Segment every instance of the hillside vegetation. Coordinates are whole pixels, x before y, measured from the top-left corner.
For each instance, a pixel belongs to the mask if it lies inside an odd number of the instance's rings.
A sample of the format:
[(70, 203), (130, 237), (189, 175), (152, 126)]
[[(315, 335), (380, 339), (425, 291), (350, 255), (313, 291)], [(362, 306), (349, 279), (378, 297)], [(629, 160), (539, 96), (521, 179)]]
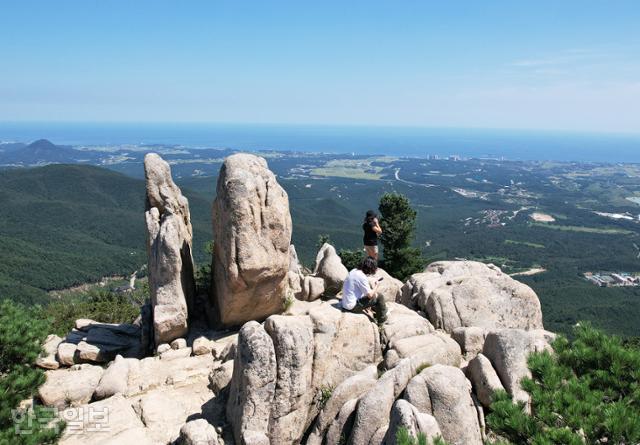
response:
[[(337, 249), (362, 250), (362, 219), (367, 209), (378, 209), (378, 202), (383, 193), (400, 193), (408, 197), (417, 214), (414, 245), (428, 262), (463, 258), (495, 263), (508, 274), (538, 267), (547, 270), (536, 275), (516, 277), (536, 290), (542, 304), (545, 326), (550, 330), (571, 334), (571, 327), (579, 320), (587, 320), (608, 332), (629, 336), (640, 336), (637, 319), (640, 315), (640, 287), (616, 288), (599, 288), (587, 282), (582, 275), (586, 271), (604, 269), (635, 272), (640, 270), (635, 245), (639, 245), (636, 223), (603, 218), (582, 207), (599, 198), (592, 193), (593, 184), (615, 179), (623, 185), (630, 179), (618, 176), (596, 177), (557, 186), (549, 183), (549, 175), (565, 173), (528, 170), (528, 164), (493, 164), (474, 161), (462, 162), (432, 161), (424, 165), (398, 160), (393, 165), (402, 169), (400, 178), (412, 176), (412, 184), (395, 180), (394, 169), (387, 164), (380, 164), (382, 180), (291, 176), (302, 162), (313, 165), (315, 157), (300, 159), (292, 157), (270, 158), (268, 163), (289, 195), (293, 226), (293, 242), (302, 261), (309, 267), (316, 257), (318, 235), (327, 234)], [(30, 169), (0, 171), (0, 197), (4, 210), (0, 218), (0, 295), (28, 302), (41, 301), (48, 289), (61, 288), (99, 279), (102, 275), (131, 273), (146, 261), (144, 249), (144, 181), (102, 169), (88, 166), (59, 165)], [(194, 233), (194, 256), (198, 267), (211, 261), (205, 247), (212, 237), (211, 203), (215, 194), (216, 176), (188, 176), (187, 164), (177, 163), (171, 169), (183, 173), (175, 180), (189, 199)], [(486, 199), (464, 197), (448, 188), (460, 184), (465, 177), (476, 178), (475, 167), (484, 170), (473, 187), (484, 194), (514, 178), (527, 182), (529, 192), (538, 198), (514, 198), (494, 193)], [(533, 223), (525, 210), (508, 219), (521, 206), (532, 206), (535, 202), (539, 209), (555, 216), (554, 226), (591, 227), (598, 231), (553, 230)], [(500, 218), (507, 225), (495, 227), (482, 219), (488, 209), (505, 212)], [(616, 199), (622, 207), (611, 207), (631, 214), (634, 204), (626, 199)], [(143, 165), (133, 163), (127, 167), (139, 177)], [(426, 187), (416, 181), (429, 181), (439, 185)], [(210, 164), (208, 170), (217, 172), (219, 165)], [(423, 175), (432, 169), (440, 175)], [(633, 193), (630, 187), (624, 195), (629, 196)], [(493, 183), (481, 182), (488, 177)]]
[[(3, 210), (0, 216), (0, 296), (27, 303), (46, 302), (46, 291), (98, 280), (107, 275), (127, 275), (137, 270), (146, 262), (144, 218), (144, 182), (98, 167), (74, 165), (51, 165), (32, 169), (5, 170), (0, 173), (0, 204)], [(208, 205), (201, 197), (191, 195), (190, 199), (196, 202), (195, 208), (204, 210)], [(208, 230), (208, 222), (195, 226), (196, 231)], [(204, 221), (204, 215), (196, 215), (196, 221)], [(206, 239), (207, 235), (201, 232), (200, 239)]]

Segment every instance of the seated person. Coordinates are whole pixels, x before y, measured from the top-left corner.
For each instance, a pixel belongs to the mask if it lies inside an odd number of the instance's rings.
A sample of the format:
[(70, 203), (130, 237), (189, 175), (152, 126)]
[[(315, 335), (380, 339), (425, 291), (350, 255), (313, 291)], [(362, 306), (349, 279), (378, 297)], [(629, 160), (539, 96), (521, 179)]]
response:
[(366, 257), (358, 266), (350, 271), (343, 285), (341, 305), (343, 310), (361, 314), (366, 308), (373, 308), (375, 318), (379, 324), (385, 323), (387, 316), (387, 310), (384, 296), (377, 292), (379, 281), (374, 284), (373, 288), (370, 286), (368, 276), (375, 275), (377, 268), (376, 260), (370, 257)]

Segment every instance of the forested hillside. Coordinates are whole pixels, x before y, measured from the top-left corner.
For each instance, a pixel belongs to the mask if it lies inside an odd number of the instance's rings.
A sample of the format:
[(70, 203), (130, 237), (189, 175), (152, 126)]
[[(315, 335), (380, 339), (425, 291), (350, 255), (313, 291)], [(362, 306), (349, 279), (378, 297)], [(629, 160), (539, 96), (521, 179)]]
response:
[[(0, 173), (0, 203), (2, 210), (0, 217), (0, 297), (30, 303), (47, 301), (45, 291), (72, 286), (113, 274), (129, 274), (138, 269), (146, 262), (144, 232), (144, 182), (102, 168), (74, 165), (52, 165), (30, 169), (5, 170)], [(198, 224), (205, 216), (197, 214), (197, 208), (205, 212), (208, 205), (201, 197), (190, 195), (189, 199), (195, 201), (195, 229), (200, 239), (210, 237), (209, 223)]]
[[(533, 275), (516, 277), (536, 290), (543, 307), (545, 326), (554, 331), (569, 332), (577, 320), (588, 320), (608, 332), (637, 337), (640, 331), (635, 321), (640, 314), (640, 287), (601, 288), (588, 283), (581, 274), (589, 270), (639, 271), (637, 222), (611, 219), (594, 214), (586, 205), (604, 211), (633, 212), (633, 203), (618, 196), (632, 196), (635, 190), (632, 186), (614, 195), (593, 195), (593, 183), (630, 181), (627, 177), (606, 175), (585, 177), (573, 174), (573, 166), (559, 166), (568, 172), (529, 170), (529, 165), (439, 161), (420, 166), (403, 160), (394, 161), (395, 168), (380, 162), (377, 180), (300, 174), (299, 165), (311, 165), (314, 158), (297, 159), (285, 157), (268, 161), (289, 196), (293, 225), (292, 241), (306, 266), (313, 266), (319, 235), (328, 235), (337, 249), (361, 249), (361, 221), (366, 209), (377, 209), (380, 196), (387, 191), (405, 194), (417, 212), (416, 244), (427, 261), (463, 258), (494, 263), (510, 274), (540, 267), (547, 271)], [(144, 182), (106, 169), (81, 165), (53, 165), (29, 169), (0, 171), (0, 200), (3, 210), (0, 216), (0, 296), (28, 302), (44, 301), (45, 291), (97, 280), (106, 275), (131, 273), (145, 263), (144, 217)], [(175, 161), (171, 170), (183, 173), (175, 180), (189, 199), (194, 236), (194, 255), (197, 267), (211, 261), (204, 247), (212, 238), (211, 209), (217, 177), (188, 174), (192, 165)], [(527, 191), (511, 191), (504, 195), (489, 191), (508, 186), (512, 177), (527, 184)], [(465, 197), (451, 188), (468, 182), (487, 197)], [(530, 215), (536, 209), (554, 215), (558, 221), (548, 224), (533, 222)], [(421, 176), (436, 186), (418, 184), (422, 173), (437, 169), (440, 173)], [(139, 179), (143, 166), (138, 163), (129, 168)], [(549, 183), (550, 176), (561, 178), (562, 188)], [(217, 172), (220, 164), (210, 163), (208, 172)], [(402, 181), (405, 169), (414, 182)], [(399, 181), (394, 174), (396, 168), (403, 168)], [(491, 221), (496, 214), (500, 223)], [(590, 171), (585, 166), (576, 171)]]

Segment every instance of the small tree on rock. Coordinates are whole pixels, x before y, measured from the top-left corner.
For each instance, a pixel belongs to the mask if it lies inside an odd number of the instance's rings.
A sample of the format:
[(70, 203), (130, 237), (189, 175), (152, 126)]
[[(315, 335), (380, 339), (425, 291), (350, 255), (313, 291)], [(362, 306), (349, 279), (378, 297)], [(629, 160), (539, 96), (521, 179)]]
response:
[(380, 238), (383, 247), (384, 269), (394, 277), (404, 280), (414, 273), (421, 271), (424, 266), (424, 260), (419, 249), (412, 246), (413, 239), (416, 226), (416, 212), (411, 206), (407, 197), (401, 194), (393, 193), (386, 193), (380, 198), (379, 209), (381, 215), (380, 224), (383, 231)]
[(45, 380), (44, 372), (34, 367), (34, 363), (41, 350), (41, 345), (49, 327), (47, 321), (42, 319), (39, 307), (29, 308), (5, 300), (0, 302), (0, 444), (23, 445), (55, 443), (63, 425), (53, 419), (53, 413), (49, 410), (37, 405), (31, 410), (17, 410), (20, 402), (33, 396), (39, 387)]

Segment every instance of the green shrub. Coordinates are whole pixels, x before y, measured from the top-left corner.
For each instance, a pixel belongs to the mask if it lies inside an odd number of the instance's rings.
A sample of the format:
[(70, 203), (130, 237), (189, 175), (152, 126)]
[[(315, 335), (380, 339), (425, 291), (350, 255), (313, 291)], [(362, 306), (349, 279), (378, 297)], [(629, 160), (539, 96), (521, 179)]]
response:
[(381, 214), (380, 225), (383, 231), (380, 237), (383, 248), (384, 268), (391, 275), (403, 281), (414, 273), (422, 271), (425, 262), (421, 255), (420, 250), (411, 245), (416, 227), (416, 211), (411, 207), (407, 196), (395, 193), (385, 193), (381, 198), (379, 204), (379, 210)]
[(318, 237), (316, 244), (316, 248), (319, 249), (326, 243), (329, 243), (330, 245), (331, 241), (330, 236), (327, 234), (320, 234)]
[(149, 297), (148, 285), (146, 281), (140, 288), (128, 293), (117, 293), (105, 290), (95, 290), (66, 297), (52, 302), (44, 308), (43, 313), (44, 317), (52, 320), (51, 327), (51, 332), (64, 336), (74, 325), (75, 320), (81, 318), (87, 318), (106, 323), (130, 323), (136, 319), (140, 313), (140, 308)]
[(531, 415), (526, 414), (523, 403), (514, 403), (504, 391), (495, 395), (491, 413), (487, 417), (487, 424), (495, 432), (518, 444), (567, 444), (600, 443), (631, 444), (640, 442), (640, 349), (626, 346), (620, 338), (607, 335), (587, 324), (577, 326), (574, 330), (575, 338), (572, 342), (561, 336), (553, 344), (555, 354), (547, 351), (531, 354), (528, 363), (533, 378), (523, 380), (522, 386), (531, 396)]
[(423, 370), (431, 366), (431, 364), (427, 362), (423, 362), (425, 363), (421, 363), (416, 369), (415, 375), (416, 373), (416, 375), (420, 374)]
[(292, 290), (288, 289), (283, 299), (283, 311), (288, 314), (290, 310), (293, 306), (296, 300)]
[(329, 386), (324, 386), (319, 389), (316, 400), (316, 402), (318, 409), (321, 410), (324, 408), (331, 397), (333, 393), (333, 388)]
[[(413, 437), (405, 427), (401, 427), (397, 430), (396, 437), (396, 445), (427, 445), (429, 442), (426, 436), (422, 433), (418, 433), (417, 437)], [(438, 437), (431, 441), (432, 445), (446, 445), (446, 442), (442, 438)]]
[(363, 251), (359, 250), (341, 249), (338, 253), (344, 266), (349, 270), (351, 270), (359, 265), (362, 260), (364, 256)]
[[(27, 445), (55, 443), (62, 425), (54, 421), (52, 425), (59, 429), (45, 427), (53, 418), (53, 412), (37, 406), (31, 411), (15, 411), (21, 401), (32, 397), (44, 380), (44, 372), (33, 365), (41, 350), (41, 345), (49, 329), (47, 321), (42, 318), (39, 307), (27, 308), (7, 300), (0, 302), (0, 444), (4, 445), (23, 444)], [(20, 431), (29, 433), (27, 434), (16, 434), (16, 422)]]
[[(210, 289), (211, 285), (211, 272), (212, 274), (211, 265), (212, 265), (211, 260), (206, 262), (195, 270), (195, 280), (197, 292), (199, 294), (209, 294)], [(214, 247), (214, 241), (212, 240), (205, 243), (203, 251), (211, 258), (213, 253)]]

